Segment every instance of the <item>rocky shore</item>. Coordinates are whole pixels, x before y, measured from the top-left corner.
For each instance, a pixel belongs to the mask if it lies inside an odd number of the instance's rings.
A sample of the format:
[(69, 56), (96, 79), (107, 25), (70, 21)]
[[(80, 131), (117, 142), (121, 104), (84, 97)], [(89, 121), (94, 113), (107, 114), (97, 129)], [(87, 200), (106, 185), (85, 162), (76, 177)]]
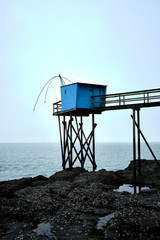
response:
[[(49, 178), (43, 176), (0, 182), (0, 239), (5, 240), (20, 240), (39, 239), (44, 240), (48, 239), (59, 240), (82, 240), (115, 239), (124, 240), (128, 239), (133, 240), (151, 240), (160, 239), (160, 169), (154, 161), (148, 160), (142, 160), (142, 176), (136, 180), (139, 187), (132, 187), (129, 185), (134, 184), (133, 173), (133, 163), (131, 162), (127, 168), (116, 172), (103, 170), (92, 172), (85, 171), (85, 169), (75, 168), (71, 171), (65, 170), (58, 172)], [(133, 189), (137, 192), (135, 195), (129, 192)]]

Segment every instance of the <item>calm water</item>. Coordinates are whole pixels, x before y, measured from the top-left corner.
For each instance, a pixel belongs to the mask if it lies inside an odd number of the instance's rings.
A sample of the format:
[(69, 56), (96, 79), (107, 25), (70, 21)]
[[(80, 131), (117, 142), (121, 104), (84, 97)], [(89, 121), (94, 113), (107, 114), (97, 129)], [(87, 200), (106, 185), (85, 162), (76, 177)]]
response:
[[(5, 180), (22, 178), (23, 177), (33, 177), (39, 175), (43, 175), (47, 177), (52, 175), (56, 172), (62, 170), (61, 163), (61, 158), (60, 143), (0, 143), (0, 181)], [(101, 169), (112, 170), (117, 170), (126, 168), (132, 159), (132, 143), (96, 143), (96, 156), (97, 170)], [(148, 149), (142, 143), (142, 158), (147, 159), (153, 159), (153, 158)], [(150, 143), (151, 146), (157, 158), (160, 159), (160, 143)], [(91, 162), (87, 159), (84, 167), (88, 170), (92, 170)], [(77, 164), (74, 166), (80, 166), (77, 160)]]

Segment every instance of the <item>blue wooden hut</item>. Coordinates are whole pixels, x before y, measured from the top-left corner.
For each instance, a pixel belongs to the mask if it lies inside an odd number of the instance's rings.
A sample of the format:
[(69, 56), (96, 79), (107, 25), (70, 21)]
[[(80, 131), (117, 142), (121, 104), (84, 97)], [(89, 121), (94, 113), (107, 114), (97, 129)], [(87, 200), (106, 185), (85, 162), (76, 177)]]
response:
[(72, 83), (74, 84), (64, 85), (66, 86), (61, 86), (61, 94), (62, 108), (62, 112), (66, 111), (82, 109), (87, 110), (87, 109), (90, 110), (94, 107), (91, 105), (91, 97), (93, 96), (97, 96), (96, 101), (97, 102), (96, 105), (93, 106), (96, 107), (96, 108), (103, 107), (103, 104), (100, 98), (100, 95), (106, 95), (106, 85), (91, 84), (83, 83)]

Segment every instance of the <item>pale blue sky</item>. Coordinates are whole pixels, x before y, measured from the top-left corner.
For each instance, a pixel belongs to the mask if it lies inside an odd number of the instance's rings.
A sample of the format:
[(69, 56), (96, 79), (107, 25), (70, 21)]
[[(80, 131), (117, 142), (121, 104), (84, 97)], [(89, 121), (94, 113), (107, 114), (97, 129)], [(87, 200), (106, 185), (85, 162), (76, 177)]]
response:
[[(155, 88), (160, 88), (160, 0), (154, 0), (37, 0), (0, 0), (0, 76), (1, 80), (0, 95), (1, 113), (0, 136), (0, 142), (55, 142), (59, 141), (58, 127), (57, 117), (52, 117), (52, 102), (60, 100), (58, 92), (60, 91), (58, 79), (52, 84), (46, 105), (37, 108), (35, 112), (32, 110), (37, 97), (44, 84), (52, 77), (59, 74), (74, 81), (104, 84), (108, 85), (108, 93), (113, 93), (146, 89)], [(132, 141), (132, 122), (130, 118), (131, 110), (123, 110), (125, 111), (107, 112), (95, 117), (98, 124), (96, 131), (96, 137), (97, 141)], [(141, 109), (141, 126), (144, 133), (147, 137), (148, 141), (160, 141), (160, 129), (159, 124), (160, 112), (160, 108), (153, 109)], [(43, 98), (40, 98), (39, 106), (43, 103)], [(89, 121), (87, 118), (87, 123), (89, 126)]]

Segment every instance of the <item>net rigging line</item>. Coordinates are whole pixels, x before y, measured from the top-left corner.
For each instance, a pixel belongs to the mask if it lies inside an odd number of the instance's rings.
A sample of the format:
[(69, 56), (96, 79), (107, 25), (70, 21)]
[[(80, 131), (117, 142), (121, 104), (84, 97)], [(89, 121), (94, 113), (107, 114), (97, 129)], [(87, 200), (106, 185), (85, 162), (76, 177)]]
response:
[(42, 93), (47, 86), (46, 93), (45, 91), (44, 103), (46, 103), (46, 100), (49, 88), (51, 84), (55, 78), (59, 78), (61, 83), (61, 87), (62, 86), (66, 85), (64, 79), (67, 80), (72, 83), (68, 78), (63, 77), (59, 74), (58, 76), (55, 76), (48, 80), (46, 84), (44, 85), (39, 94), (34, 105), (33, 110), (34, 111), (35, 111), (37, 104)]

